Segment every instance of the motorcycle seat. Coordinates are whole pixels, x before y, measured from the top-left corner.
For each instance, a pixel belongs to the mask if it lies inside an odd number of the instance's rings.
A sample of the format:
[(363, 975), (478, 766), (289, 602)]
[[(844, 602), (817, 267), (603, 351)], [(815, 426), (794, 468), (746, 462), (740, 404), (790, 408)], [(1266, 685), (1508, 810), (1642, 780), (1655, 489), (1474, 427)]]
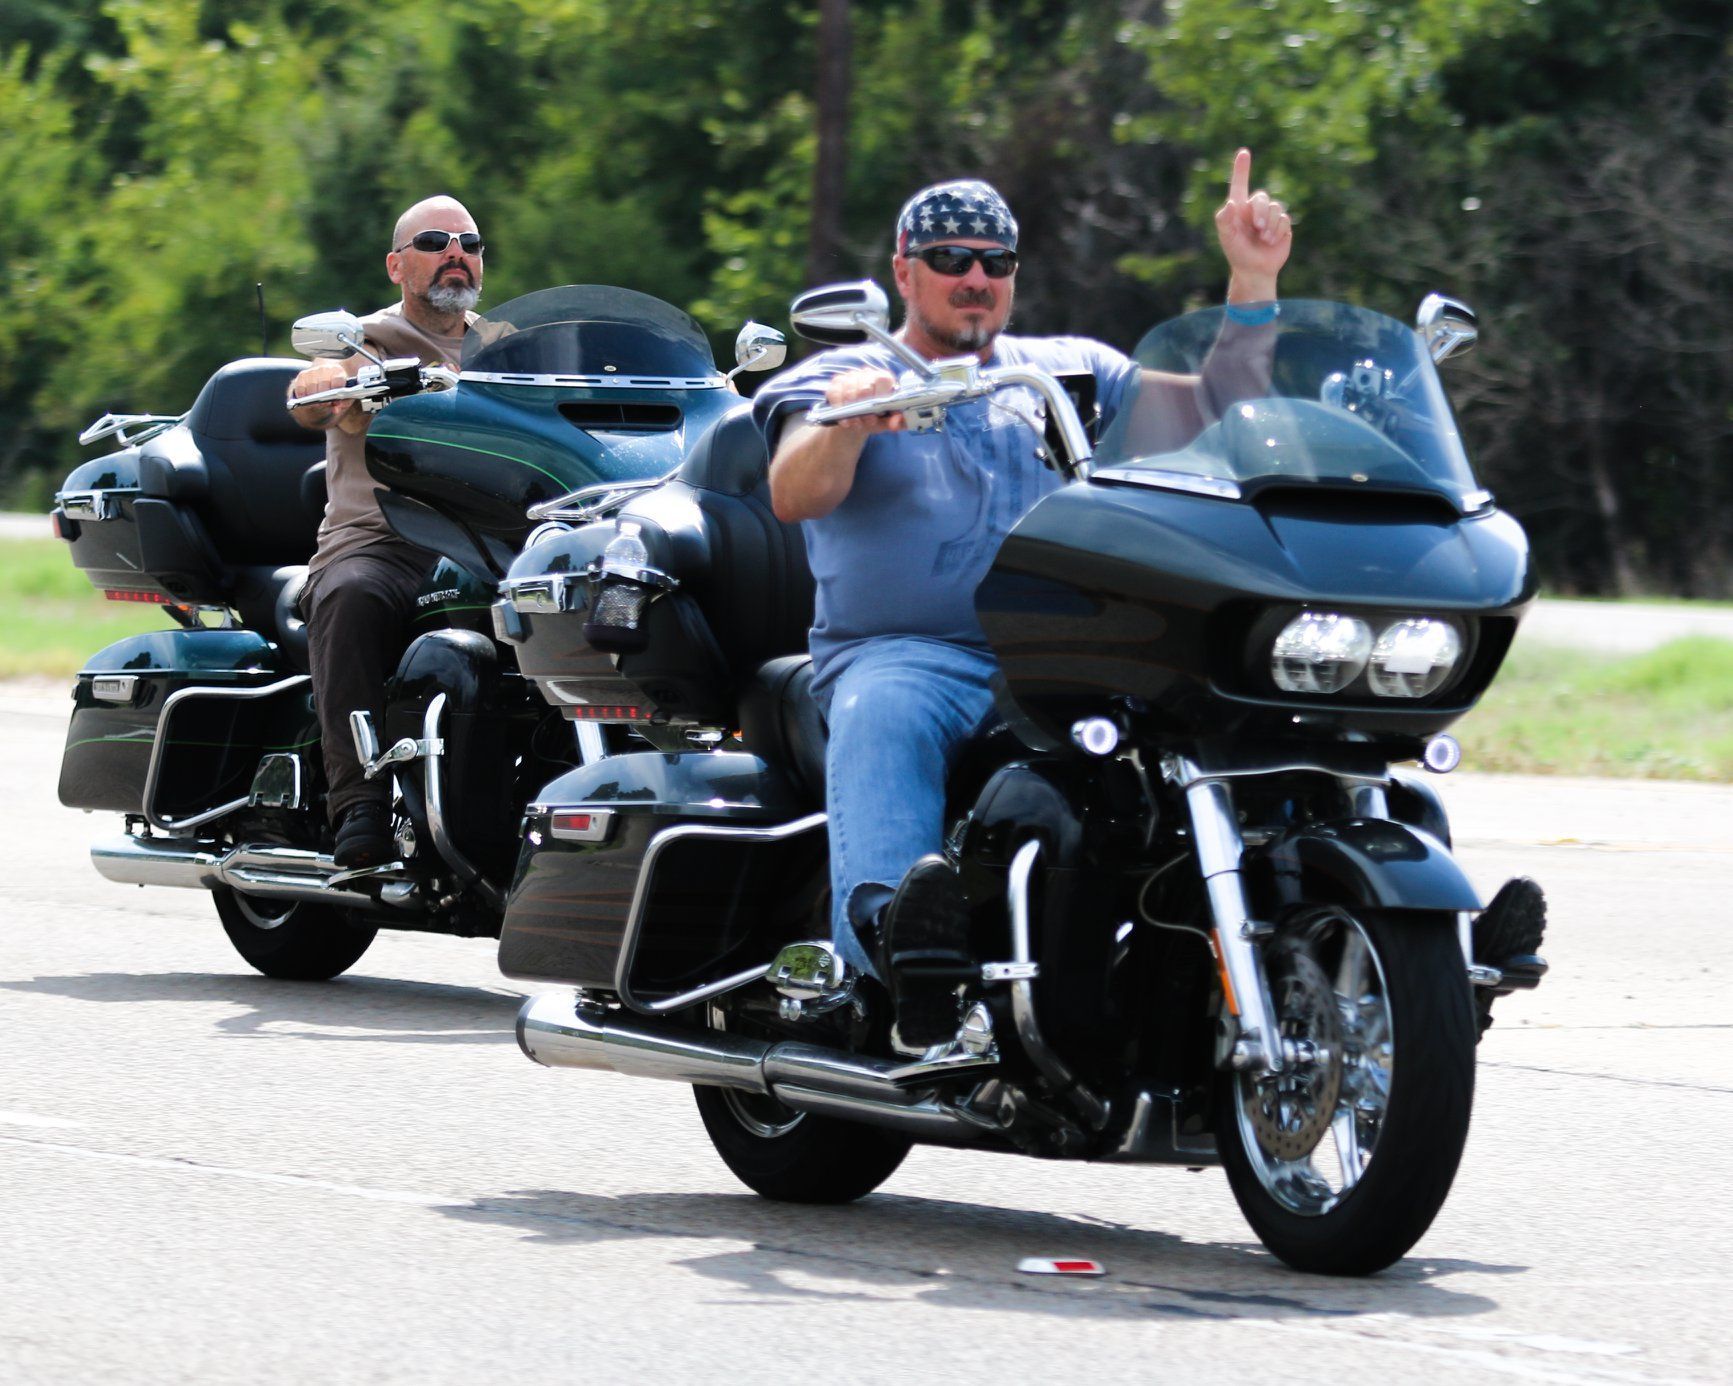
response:
[(303, 564), (281, 566), (255, 565), (238, 570), (233, 603), (245, 625), (276, 643), (290, 669), (299, 673), (310, 673), (307, 627), (299, 604), (306, 587), (309, 569)]
[(770, 660), (759, 667), (743, 687), (739, 703), (740, 737), (748, 750), (782, 769), (815, 807), (823, 804), (825, 781), (824, 765), (828, 731), (823, 715), (811, 695), (812, 663), (809, 655), (795, 655)]

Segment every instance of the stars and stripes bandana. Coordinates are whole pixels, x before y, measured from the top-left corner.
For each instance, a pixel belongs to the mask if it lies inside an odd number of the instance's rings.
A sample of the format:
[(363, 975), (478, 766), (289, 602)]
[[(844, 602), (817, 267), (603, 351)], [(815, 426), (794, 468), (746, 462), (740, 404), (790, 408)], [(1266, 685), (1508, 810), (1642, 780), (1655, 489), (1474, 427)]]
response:
[(1008, 249), (1016, 249), (1018, 226), (1002, 196), (988, 184), (979, 180), (956, 180), (927, 187), (908, 199), (897, 220), (898, 253), (903, 256), (920, 247), (959, 238), (990, 240)]

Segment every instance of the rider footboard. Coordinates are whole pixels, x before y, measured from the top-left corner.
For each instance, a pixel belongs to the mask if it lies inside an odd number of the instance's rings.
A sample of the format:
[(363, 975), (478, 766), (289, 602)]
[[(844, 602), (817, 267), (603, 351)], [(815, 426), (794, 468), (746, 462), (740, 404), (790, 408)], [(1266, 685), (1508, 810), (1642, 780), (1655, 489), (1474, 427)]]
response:
[(770, 959), (780, 944), (816, 928), (821, 934), (826, 851), (822, 814), (803, 815), (795, 792), (764, 761), (739, 752), (696, 752), (682, 755), (643, 753), (614, 756), (574, 770), (547, 785), (526, 812), (524, 842), (501, 933), (499, 964), (507, 976), (619, 993), (630, 1002), (651, 1005)]
[(60, 801), (69, 807), (141, 815), (163, 829), (189, 828), (218, 814), (257, 801), (276, 807), (296, 807), (312, 790), (309, 767), (319, 742), (306, 677), (282, 669), (276, 650), (256, 632), (241, 630), (164, 631), (127, 638), (95, 654), (78, 676), (59, 784)]

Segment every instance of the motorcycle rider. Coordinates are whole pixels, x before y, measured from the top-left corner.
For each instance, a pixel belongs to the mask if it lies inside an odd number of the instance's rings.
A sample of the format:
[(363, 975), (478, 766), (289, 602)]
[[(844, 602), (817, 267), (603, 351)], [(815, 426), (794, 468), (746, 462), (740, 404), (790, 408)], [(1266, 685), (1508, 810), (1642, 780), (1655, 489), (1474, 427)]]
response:
[[(891, 988), (899, 1043), (916, 1050), (949, 1039), (956, 1027), (955, 987), (978, 969), (967, 953), (967, 906), (954, 870), (940, 854), (945, 785), (959, 750), (991, 717), (994, 662), (974, 612), (974, 593), (1007, 531), (1061, 479), (1041, 461), (1042, 426), (1000, 396), (951, 410), (938, 431), (910, 432), (901, 414), (860, 417), (822, 428), (805, 422), (804, 410), (880, 396), (894, 389), (895, 356), (871, 343), (824, 352), (770, 382), (756, 394), (755, 412), (771, 445), (770, 494), (779, 519), (802, 522), (817, 587), (813, 690), (830, 723), (825, 787), (831, 851), (833, 945), (852, 967), (877, 974)], [(1085, 371), (1093, 375), (1105, 428), (1135, 388), (1138, 422), (1153, 417), (1189, 438), (1199, 425), (1198, 379), (1145, 373), (1120, 352), (1088, 339), (1007, 337), (1017, 272), (1017, 223), (999, 193), (982, 181), (934, 184), (910, 197), (898, 217), (892, 269), (906, 311), (900, 339), (929, 360), (972, 353), (986, 364), (1025, 363), (1055, 374)], [(1235, 155), (1228, 197), (1215, 219), (1229, 271), (1228, 320), (1205, 377), (1241, 375), (1226, 399), (1261, 393), (1254, 378), (1268, 373), (1278, 274), (1292, 247), (1291, 217), (1266, 191), (1250, 192), (1250, 152)]]
[[(329, 791), (327, 809), (336, 831), (335, 862), (349, 868), (380, 864), (393, 857), (388, 781), (365, 781), (353, 748), (348, 715), (359, 707), (380, 718), (384, 682), (401, 651), (415, 595), (436, 556), (397, 537), (386, 523), (365, 464), (365, 438), (371, 416), (350, 400), (295, 409), (304, 426), (326, 430), (328, 498), (302, 606), (307, 618), (312, 677)], [(484, 244), (472, 215), (455, 198), (439, 194), (415, 203), (397, 219), (385, 263), (388, 278), (401, 289), (400, 301), (361, 319), (369, 348), (384, 359), (414, 356), (423, 364), (456, 364), (482, 287)], [(297, 374), (289, 390), (290, 400), (342, 385), (367, 359), (358, 355), (340, 363), (318, 363)]]

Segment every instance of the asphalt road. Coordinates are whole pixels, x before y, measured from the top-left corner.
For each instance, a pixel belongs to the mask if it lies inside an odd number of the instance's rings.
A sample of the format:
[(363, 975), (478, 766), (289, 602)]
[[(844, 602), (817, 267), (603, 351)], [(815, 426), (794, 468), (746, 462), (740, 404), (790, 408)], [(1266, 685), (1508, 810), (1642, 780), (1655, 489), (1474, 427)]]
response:
[[(1733, 789), (1458, 776), (1444, 782), (1470, 870), (1485, 887), (1525, 870), (1553, 893), (1552, 977), (1538, 994), (1508, 1000), (1483, 1049), (1474, 1131), (1454, 1193), (1431, 1232), (1403, 1264), (1363, 1282), (1291, 1274), (1250, 1237), (1218, 1171), (1043, 1164), (1002, 1156), (918, 1149), (879, 1194), (844, 1210), (798, 1210), (758, 1201), (735, 1184), (708, 1147), (687, 1092), (664, 1084), (531, 1066), (510, 1037), (517, 1000), (483, 941), (385, 935), (347, 978), (325, 986), (269, 982), (232, 956), (203, 895), (107, 884), (87, 865), (86, 841), (118, 826), (53, 802), (63, 703), (0, 691), (0, 826), (10, 862), (0, 886), (0, 1381), (35, 1382), (468, 1382), (503, 1379), (884, 1381), (918, 1374), (951, 1382), (1281, 1379), (1640, 1382), (1733, 1380), (1723, 1309), (1733, 1288), (1733, 1201), (1726, 1195), (1733, 1138), (1733, 942), (1725, 905), (1733, 871)], [(1027, 1255), (1091, 1255), (1109, 1268), (1099, 1282), (1036, 1280), (1013, 1269)]]

